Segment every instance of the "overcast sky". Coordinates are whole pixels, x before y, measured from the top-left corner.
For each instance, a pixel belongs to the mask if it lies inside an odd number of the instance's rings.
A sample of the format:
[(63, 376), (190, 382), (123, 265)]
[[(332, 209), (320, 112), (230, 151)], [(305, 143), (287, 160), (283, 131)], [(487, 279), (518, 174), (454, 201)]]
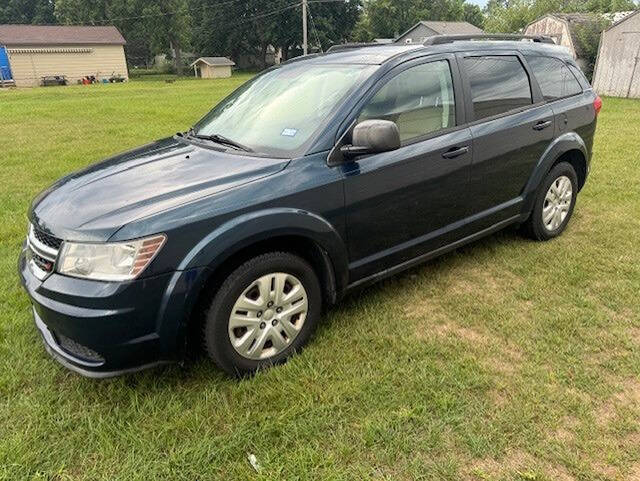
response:
[(488, 0), (466, 0), (470, 3), (478, 5), (482, 8), (485, 6)]

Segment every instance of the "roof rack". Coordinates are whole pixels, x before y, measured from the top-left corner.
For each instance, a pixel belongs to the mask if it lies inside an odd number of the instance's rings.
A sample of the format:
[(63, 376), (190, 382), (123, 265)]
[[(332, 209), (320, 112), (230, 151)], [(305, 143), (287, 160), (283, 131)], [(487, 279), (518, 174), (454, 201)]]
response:
[(479, 40), (489, 40), (516, 41), (527, 40), (538, 43), (556, 44), (555, 43), (552, 38), (544, 35), (531, 35), (509, 34), (476, 34), (464, 35), (438, 35), (427, 38), (423, 45), (428, 46), (451, 43), (456, 41)]
[(372, 43), (346, 43), (344, 44), (336, 44), (330, 47), (326, 52), (327, 53), (335, 52), (339, 51), (357, 49), (357, 48), (372, 47), (385, 45), (386, 44)]

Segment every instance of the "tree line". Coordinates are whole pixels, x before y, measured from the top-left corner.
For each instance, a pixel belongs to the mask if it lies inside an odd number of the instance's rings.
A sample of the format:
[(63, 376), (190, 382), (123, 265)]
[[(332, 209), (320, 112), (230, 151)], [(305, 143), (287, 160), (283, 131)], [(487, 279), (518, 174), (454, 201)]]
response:
[[(181, 52), (191, 52), (205, 56), (223, 55), (234, 58), (247, 53), (264, 62), (270, 45), (280, 50), (285, 58), (301, 54), (302, 29), (300, 0), (9, 0), (5, 0), (0, 7), (0, 23), (84, 25), (116, 25), (127, 41), (127, 57), (132, 65), (148, 65), (156, 54), (170, 54), (178, 69), (182, 68)], [(633, 0), (490, 0), (484, 10), (464, 0), (309, 0), (309, 45), (318, 50), (325, 50), (332, 45), (352, 41), (366, 42), (378, 38), (395, 38), (420, 20), (467, 21), (490, 32), (517, 32), (538, 17), (551, 12), (613, 12), (637, 8)], [(584, 32), (585, 42), (597, 42), (597, 32)]]

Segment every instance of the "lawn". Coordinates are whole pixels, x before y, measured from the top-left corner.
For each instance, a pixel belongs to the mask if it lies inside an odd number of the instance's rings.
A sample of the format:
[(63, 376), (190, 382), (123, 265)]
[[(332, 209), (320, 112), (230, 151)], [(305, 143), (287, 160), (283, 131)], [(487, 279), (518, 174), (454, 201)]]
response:
[[(117, 85), (0, 91), (0, 472), (0, 480), (92, 480), (337, 479), (352, 480), (640, 480), (640, 101), (605, 99), (598, 129), (592, 172), (566, 234), (551, 243), (533, 243), (507, 230), (349, 297), (327, 315), (310, 347), (289, 363), (240, 382), (226, 378), (204, 359), (105, 381), (88, 380), (63, 369), (46, 355), (32, 322), (28, 299), (19, 286), (15, 263), (26, 231), (26, 211), (31, 198), (57, 178), (107, 155), (187, 128), (248, 75), (227, 80), (162, 82), (146, 81)], [(256, 473), (246, 458), (254, 454), (261, 469)]]

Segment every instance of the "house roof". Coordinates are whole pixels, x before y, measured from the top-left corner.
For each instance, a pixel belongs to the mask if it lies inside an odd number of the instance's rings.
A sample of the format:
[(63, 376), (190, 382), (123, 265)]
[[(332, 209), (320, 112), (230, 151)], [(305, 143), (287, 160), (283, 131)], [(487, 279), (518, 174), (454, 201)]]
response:
[(0, 28), (0, 44), (9, 45), (86, 45), (91, 44), (122, 45), (127, 43), (115, 26), (75, 26), (41, 25), (3, 24)]
[(200, 57), (194, 61), (191, 65), (192, 66), (199, 62), (205, 63), (210, 66), (235, 66), (236, 64), (228, 58), (224, 57)]
[(611, 25), (606, 29), (604, 30), (609, 30), (624, 22), (639, 13), (640, 13), (640, 9), (637, 9), (639, 10), (624, 12), (616, 12), (618, 13), (620, 18), (616, 19), (614, 15), (613, 20), (614, 23)]
[(470, 34), (479, 34), (483, 33), (483, 30), (467, 22), (430, 21), (420, 21), (412, 27), (396, 38), (400, 38), (409, 33), (419, 26), (423, 25), (441, 35)]

